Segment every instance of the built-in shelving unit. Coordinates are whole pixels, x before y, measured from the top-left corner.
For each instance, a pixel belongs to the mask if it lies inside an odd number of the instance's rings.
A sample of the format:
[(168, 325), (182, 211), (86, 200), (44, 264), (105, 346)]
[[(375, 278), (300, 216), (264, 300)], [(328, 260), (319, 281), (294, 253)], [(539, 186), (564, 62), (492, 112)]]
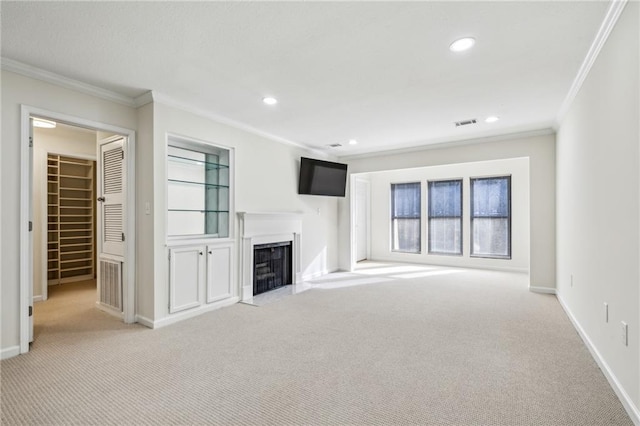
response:
[(200, 141), (170, 136), (167, 147), (167, 240), (169, 264), (169, 296), (168, 313), (173, 314), (188, 310), (198, 310), (205, 311), (237, 302), (237, 290), (234, 284), (234, 260), (235, 244), (229, 237), (233, 226), (232, 187), (233, 153), (232, 149)]
[(95, 161), (50, 154), (47, 159), (47, 197), (48, 201), (47, 212), (47, 274), (49, 284), (55, 284), (93, 278), (95, 274), (95, 213), (94, 209), (95, 187)]
[(192, 236), (196, 235), (221, 238), (229, 236), (229, 151), (218, 147), (193, 144), (170, 140), (167, 154), (168, 166), (168, 237), (187, 236)]

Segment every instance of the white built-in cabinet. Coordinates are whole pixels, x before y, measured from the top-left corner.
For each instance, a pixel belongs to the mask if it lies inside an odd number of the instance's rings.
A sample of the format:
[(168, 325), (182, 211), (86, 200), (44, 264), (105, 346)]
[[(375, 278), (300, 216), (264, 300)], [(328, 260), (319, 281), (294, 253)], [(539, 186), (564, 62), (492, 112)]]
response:
[(233, 242), (216, 244), (187, 246), (170, 248), (169, 252), (170, 288), (169, 313), (174, 313), (227, 299), (233, 297)]
[(169, 314), (183, 311), (217, 306), (237, 296), (234, 285), (234, 241), (230, 236), (232, 216), (233, 151), (229, 148), (183, 137), (169, 136), (167, 143), (167, 235), (169, 258)]

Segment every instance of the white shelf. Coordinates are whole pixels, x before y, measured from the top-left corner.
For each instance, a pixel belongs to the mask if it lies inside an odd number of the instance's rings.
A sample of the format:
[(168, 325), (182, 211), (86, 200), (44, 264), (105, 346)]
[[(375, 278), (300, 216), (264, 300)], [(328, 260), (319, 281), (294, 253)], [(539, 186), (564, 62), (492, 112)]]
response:
[[(56, 228), (48, 231), (49, 241), (48, 254), (56, 256), (48, 261), (58, 267), (48, 269), (48, 281), (59, 283), (76, 278), (88, 275), (93, 276), (95, 272), (94, 233), (95, 224), (94, 213), (94, 162), (90, 160), (85, 160), (56, 155), (48, 155), (48, 194), (50, 202), (48, 206), (48, 224)], [(86, 255), (79, 259), (66, 259), (67, 255), (80, 255)], [(61, 221), (62, 218), (71, 218), (73, 221)], [(60, 180), (66, 180), (66, 185), (61, 185)], [(77, 185), (83, 187), (68, 187), (69, 184)], [(82, 200), (81, 206), (72, 205)], [(74, 233), (82, 233), (82, 235), (68, 235)], [(75, 209), (78, 214), (73, 214)]]

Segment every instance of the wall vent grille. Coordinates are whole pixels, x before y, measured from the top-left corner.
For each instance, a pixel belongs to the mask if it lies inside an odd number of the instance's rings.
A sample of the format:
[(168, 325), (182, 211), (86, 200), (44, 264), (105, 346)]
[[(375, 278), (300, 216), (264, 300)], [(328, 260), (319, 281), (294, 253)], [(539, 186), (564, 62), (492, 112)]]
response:
[(478, 123), (477, 122), (477, 119), (467, 119), (469, 120), (464, 120), (456, 122), (455, 121), (455, 126), (458, 127), (474, 124)]
[(122, 263), (105, 260), (100, 260), (100, 302), (105, 305), (109, 306), (122, 312)]

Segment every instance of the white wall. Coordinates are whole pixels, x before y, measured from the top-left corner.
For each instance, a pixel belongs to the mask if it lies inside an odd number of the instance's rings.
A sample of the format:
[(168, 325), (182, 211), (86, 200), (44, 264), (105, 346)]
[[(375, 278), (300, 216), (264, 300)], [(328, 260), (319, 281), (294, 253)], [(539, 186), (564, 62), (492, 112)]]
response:
[(22, 104), (72, 116), (136, 130), (137, 123), (135, 110), (131, 108), (10, 72), (1, 71), (2, 116), (1, 166), (2, 176), (2, 221), (0, 225), (2, 237), (1, 280), (0, 286), (1, 296), (1, 341), (0, 346), (2, 353), (13, 353), (19, 344), (19, 287), (20, 213), (20, 108)]
[[(529, 158), (529, 176), (530, 260), (530, 286), (535, 287), (555, 288), (555, 135), (549, 132), (538, 136), (523, 136), (513, 135), (485, 141), (462, 143), (452, 146), (426, 147), (420, 150), (403, 151), (353, 158), (345, 158), (341, 160), (348, 162), (350, 174), (417, 168), (421, 167), (518, 158)], [(350, 193), (347, 197), (339, 202), (340, 268), (346, 270), (350, 268)]]
[[(529, 272), (529, 163), (528, 158), (510, 159), (437, 166), (370, 173), (368, 175), (371, 191), (371, 259), (377, 260), (424, 263), (451, 266), (485, 268)], [(469, 177), (511, 176), (512, 246), (511, 259), (494, 259), (470, 257), (470, 188)], [(428, 209), (427, 194), (427, 180), (463, 179), (463, 219), (462, 224), (463, 256), (429, 254), (427, 240)], [(390, 184), (404, 182), (422, 182), (422, 227), (421, 238), (422, 250), (420, 254), (395, 252), (391, 251), (390, 231), (391, 227), (390, 212)]]
[[(138, 108), (137, 112), (138, 120), (138, 127), (136, 143), (136, 186), (137, 190), (136, 213), (136, 312), (138, 316), (150, 319), (154, 319), (154, 289), (155, 281), (154, 266), (155, 256), (154, 251), (156, 239), (154, 232), (155, 207), (153, 208), (155, 199), (153, 174), (154, 170), (154, 133), (153, 124), (154, 104), (150, 103)], [(146, 203), (149, 203), (149, 213), (146, 212)]]
[[(337, 200), (332, 197), (297, 195), (297, 188), (300, 156), (318, 157), (307, 150), (273, 141), (188, 112), (155, 102), (153, 120), (154, 135), (153, 172), (155, 190), (153, 196), (153, 209), (155, 213), (154, 238), (155, 321), (168, 315), (167, 301), (168, 297), (166, 231), (166, 139), (168, 133), (204, 141), (235, 149), (235, 212), (303, 212), (303, 226), (301, 242), (301, 271), (304, 277), (317, 276), (337, 269)], [(232, 235), (238, 241), (238, 220), (233, 220)]]
[[(639, 413), (640, 405), (640, 222), (639, 77), (639, 3), (629, 2), (560, 126), (557, 138), (557, 286), (558, 296), (597, 351)], [(628, 322), (629, 346), (622, 345), (620, 321)], [(609, 303), (609, 323), (604, 320), (604, 302)]]
[(33, 174), (33, 242), (34, 246), (33, 261), (34, 268), (33, 273), (33, 297), (39, 299), (43, 294), (42, 287), (47, 285), (46, 265), (47, 217), (47, 154), (54, 154), (67, 155), (96, 160), (96, 132), (64, 125), (59, 125), (55, 128), (49, 129), (34, 127)]

